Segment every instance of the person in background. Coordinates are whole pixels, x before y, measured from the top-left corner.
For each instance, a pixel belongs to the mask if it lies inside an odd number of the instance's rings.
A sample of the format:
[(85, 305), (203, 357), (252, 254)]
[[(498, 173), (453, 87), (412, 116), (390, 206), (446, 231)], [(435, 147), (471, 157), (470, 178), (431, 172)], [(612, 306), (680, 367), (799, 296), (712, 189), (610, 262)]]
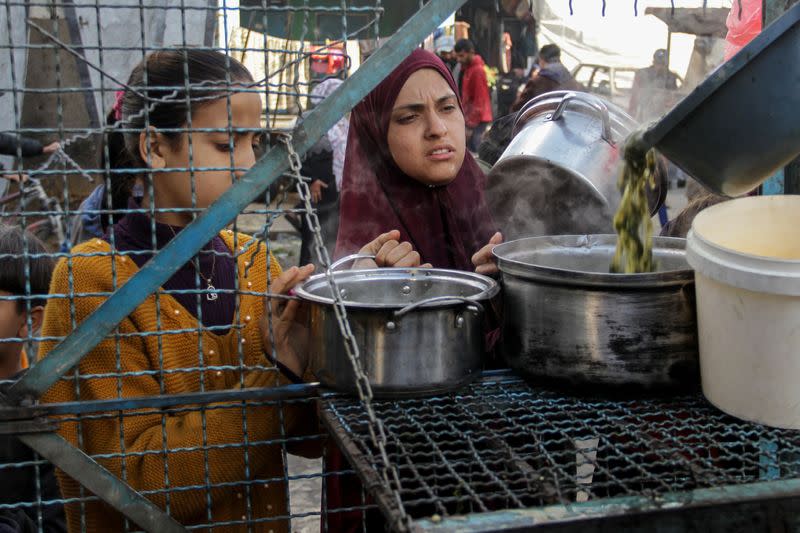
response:
[(17, 156), (21, 152), (21, 157), (35, 157), (41, 155), (48, 155), (57, 151), (60, 147), (59, 142), (53, 142), (45, 145), (37, 140), (23, 137), (19, 137), (8, 133), (0, 133), (0, 154), (5, 155)]
[(670, 102), (669, 91), (676, 91), (678, 87), (678, 76), (669, 70), (667, 51), (663, 49), (657, 49), (653, 56), (652, 65), (636, 72), (634, 78), (629, 106), (629, 113), (639, 121), (645, 121), (658, 117), (665, 111)]
[(674, 218), (663, 225), (660, 234), (660, 236), (686, 238), (691, 227), (694, 219), (702, 210), (717, 204), (730, 200), (731, 198), (716, 194), (704, 189), (698, 193), (696, 197), (690, 199), (686, 207)]
[(484, 136), (480, 144), (477, 152), (479, 160), (489, 169), (484, 172), (487, 173), (491, 169), (506, 149), (512, 138), (513, 128), (516, 117), (516, 113), (510, 113), (495, 120)]
[[(112, 131), (105, 134), (105, 149), (101, 151), (100, 168), (106, 172), (106, 178), (81, 203), (73, 219), (70, 233), (73, 244), (78, 244), (92, 238), (104, 238), (109, 226), (118, 221), (121, 217), (119, 213), (102, 214), (98, 211), (115, 211), (127, 209), (130, 194), (128, 190), (129, 184), (127, 179), (116, 175), (133, 167), (133, 162), (128, 158), (124, 140), (115, 129), (122, 119), (122, 104), (125, 91), (117, 91), (114, 106), (106, 117), (106, 124)], [(141, 183), (137, 180), (133, 187), (132, 194), (134, 198), (141, 200), (143, 192)], [(111, 195), (107, 194), (106, 183), (110, 183)], [(109, 195), (112, 203), (109, 208)]]
[[(337, 235), (339, 220), (339, 191), (342, 186), (342, 179), (349, 124), (348, 117), (343, 117), (306, 153), (301, 170), (301, 175), (312, 178), (309, 186), (312, 203), (316, 210), (322, 236), (330, 257), (333, 256)], [(314, 248), (314, 236), (305, 215), (301, 214), (300, 228), (302, 240), (299, 265), (312, 263), (319, 266)], [(316, 106), (335, 91), (344, 81), (333, 78), (321, 82), (312, 89), (310, 98), (312, 106)], [(301, 209), (305, 207), (301, 202), (297, 207)]]
[(569, 71), (561, 62), (561, 50), (556, 44), (548, 44), (541, 47), (538, 56), (538, 70), (533, 71), (530, 78), (511, 107), (511, 111), (515, 112), (522, 108), (527, 102), (536, 97), (551, 91), (562, 90), (583, 91), (583, 86), (577, 82)]
[(515, 68), (508, 72), (503, 74), (498, 77), (496, 88), (497, 92), (497, 115), (503, 117), (511, 112), (511, 107), (516, 101), (522, 86), (528, 82), (523, 68)]
[(466, 129), (467, 148), (473, 153), (477, 151), (483, 135), (493, 118), (488, 82), (484, 68), (485, 64), (481, 56), (477, 54), (473, 43), (467, 39), (461, 39), (456, 43), (454, 48), (458, 61), (461, 65), (463, 76), (461, 87), (461, 101)]
[[(22, 158), (34, 157), (42, 155), (49, 155), (57, 151), (60, 147), (60, 142), (53, 142), (46, 145), (34, 139), (18, 136), (7, 133), (0, 132), (0, 155), (16, 156), (21, 154)], [(9, 180), (18, 182), (21, 178), (24, 179), (24, 176), (17, 173), (7, 174), (3, 173), (2, 177)], [(0, 172), (4, 169), (0, 165)]]
[[(460, 64), (458, 61), (454, 51), (455, 41), (453, 37), (448, 35), (442, 35), (434, 41), (435, 52), (450, 70), (453, 75), (454, 79), (458, 79), (460, 72)], [(455, 72), (457, 68), (459, 72)]]
[[(24, 233), (20, 228), (0, 224), (0, 255), (4, 256), (0, 262), (0, 296), (19, 299), (0, 299), (0, 394), (4, 393), (10, 384), (23, 376), (28, 366), (28, 362), (22, 339), (30, 338), (37, 335), (42, 322), (53, 265), (42, 242), (33, 235)], [(0, 510), (0, 532), (6, 526), (12, 531), (39, 531), (36, 502), (57, 500), (61, 499), (52, 464), (42, 461), (37, 467), (31, 464), (23, 467), (4, 468), (1, 475), (3, 482), (0, 486), (0, 504), (30, 504), (23, 507)], [(33, 451), (12, 435), (0, 435), (0, 465), (38, 461)], [(42, 531), (53, 532), (67, 531), (62, 503), (51, 503), (41, 506), (42, 521), (41, 525)], [(29, 281), (30, 292), (25, 287)]]
[[(193, 220), (193, 211), (206, 209), (254, 164), (260, 143), (262, 106), (259, 94), (248, 90), (254, 78), (240, 62), (215, 51), (176, 48), (149, 53), (132, 72), (121, 97), (121, 123), (113, 134), (126, 151), (122, 162), (127, 168), (111, 173), (113, 204), (133, 209), (111, 225), (107, 236), (82, 243), (56, 265), (44, 317), (39, 355), (44, 357), (106, 300), (103, 296), (128, 281)], [(72, 380), (60, 380), (41, 398), (46, 404), (278, 386), (300, 381), (307, 368), (307, 333), (300, 322), (301, 302), (265, 299), (264, 293), (284, 294), (311, 275), (313, 265), (282, 271), (277, 261), (247, 235), (224, 231), (208, 237), (198, 254), (175, 271), (154, 296), (150, 295), (116, 326), (119, 336), (106, 338), (84, 356), (74, 371), (82, 375), (123, 375), (120, 379), (82, 378), (79, 390)], [(320, 434), (314, 406), (238, 402), (217, 404), (201, 414), (199, 406), (167, 416), (156, 412), (125, 416), (108, 416), (61, 422), (58, 433), (91, 456), (103, 456), (97, 462), (138, 491), (149, 491), (150, 498), (183, 525), (205, 524), (212, 515), (215, 522), (233, 522), (231, 529), (242, 529), (243, 515), (278, 532), (289, 530), (287, 488), (282, 480), (285, 470), (282, 446), (268, 443), (280, 439)], [(121, 531), (125, 526), (121, 514), (101, 501), (74, 501), (64, 505), (70, 531)], [(318, 439), (287, 442), (290, 452), (315, 457), (321, 452)], [(80, 484), (59, 471), (58, 480), (65, 498), (79, 498)], [(141, 204), (130, 197), (136, 179), (146, 184)], [(209, 481), (219, 488), (202, 489)], [(249, 450), (239, 446), (249, 438)], [(168, 485), (163, 475), (169, 467)]]

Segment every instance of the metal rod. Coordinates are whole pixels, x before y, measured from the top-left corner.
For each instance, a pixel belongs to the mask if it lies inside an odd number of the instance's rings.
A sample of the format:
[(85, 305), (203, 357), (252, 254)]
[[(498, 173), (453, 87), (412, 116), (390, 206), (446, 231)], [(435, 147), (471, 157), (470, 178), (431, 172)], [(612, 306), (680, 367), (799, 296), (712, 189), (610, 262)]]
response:
[(720, 505), (739, 505), (791, 498), (800, 496), (800, 478), (782, 481), (753, 483), (738, 487), (720, 487), (659, 495), (658, 502), (646, 496), (637, 496), (610, 498), (594, 501), (519, 510), (498, 511), (444, 519), (434, 522), (429, 519), (415, 521), (415, 530), (419, 532), (430, 531), (496, 531), (502, 529), (528, 528), (534, 526), (578, 523), (600, 518), (607, 521), (613, 517), (642, 515), (660, 512), (707, 508)]
[[(288, 168), (288, 150), (279, 144), (268, 153), (235, 184), (170, 242), (142, 269), (101, 305), (60, 344), (56, 347), (9, 390), (8, 397), (13, 402), (19, 402), (24, 398), (38, 398), (72, 368), (145, 299), (167, 281), (179, 267), (192, 258), (209, 238), (221, 230)], [(294, 130), (293, 138), (297, 140), (296, 151), (301, 156), (347, 112), (362, 99), (400, 63), (426, 36), (434, 31), (443, 20), (462, 5), (466, 0), (437, 0), (426, 5), (413, 16), (334, 93), (311, 112), (303, 123)]]
[(266, 388), (236, 389), (200, 392), (175, 395), (167, 395), (106, 400), (96, 400), (89, 402), (76, 401), (53, 404), (40, 404), (30, 408), (4, 407), (2, 395), (0, 398), (0, 420), (19, 420), (39, 416), (76, 415), (103, 412), (152, 408), (158, 409), (183, 405), (205, 405), (224, 402), (258, 401), (273, 402), (297, 399), (308, 399), (316, 397), (319, 391), (319, 383), (305, 383)]
[(83, 452), (77, 449), (60, 436), (52, 433), (17, 435), (19, 439), (111, 506), (128, 518), (147, 531), (170, 533), (179, 533), (187, 530), (157, 506), (111, 473)]

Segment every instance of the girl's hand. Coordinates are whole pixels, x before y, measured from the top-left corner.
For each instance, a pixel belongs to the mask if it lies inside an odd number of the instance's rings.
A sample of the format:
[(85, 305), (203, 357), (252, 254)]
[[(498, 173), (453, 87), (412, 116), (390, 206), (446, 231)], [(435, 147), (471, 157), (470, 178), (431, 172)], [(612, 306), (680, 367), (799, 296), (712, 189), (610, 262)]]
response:
[(498, 272), (498, 268), (492, 253), (495, 246), (500, 244), (504, 241), (501, 233), (497, 231), (490, 239), (488, 244), (486, 245), (473, 255), (472, 262), (475, 267), (475, 272), (479, 274), (490, 275)]
[(355, 268), (397, 267), (410, 268), (417, 267), (428, 268), (432, 266), (427, 263), (421, 265), (421, 258), (419, 253), (413, 249), (413, 245), (408, 242), (399, 242), (400, 234), (399, 230), (393, 230), (381, 235), (371, 242), (363, 247), (359, 252), (361, 254), (376, 255), (375, 260), (367, 259), (360, 260), (354, 264)]
[[(301, 324), (299, 318), (304, 315), (301, 302), (297, 300), (284, 300), (265, 296), (264, 311), (260, 320), (260, 327), (264, 351), (268, 356), (272, 356), (273, 346), (273, 341), (277, 359), (299, 377), (304, 375), (308, 363), (307, 340), (307, 332), (305, 326)], [(296, 267), (290, 268), (272, 282), (270, 290), (274, 294), (288, 294), (290, 290), (307, 279), (313, 272), (314, 266), (310, 264), (300, 268)], [(271, 323), (272, 337), (270, 337), (270, 328), (267, 305), (271, 305)]]

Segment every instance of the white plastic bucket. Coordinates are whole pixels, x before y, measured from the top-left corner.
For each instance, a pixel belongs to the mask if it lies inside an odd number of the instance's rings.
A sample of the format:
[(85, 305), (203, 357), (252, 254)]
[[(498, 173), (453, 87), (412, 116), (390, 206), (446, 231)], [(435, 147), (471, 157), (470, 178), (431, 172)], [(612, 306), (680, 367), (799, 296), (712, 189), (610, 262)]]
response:
[(736, 417), (777, 427), (800, 429), (800, 196), (762, 196), (737, 199), (714, 206), (700, 213), (695, 219), (687, 239), (687, 260), (695, 270), (699, 337), (699, 352), (703, 392), (709, 401), (722, 410)]

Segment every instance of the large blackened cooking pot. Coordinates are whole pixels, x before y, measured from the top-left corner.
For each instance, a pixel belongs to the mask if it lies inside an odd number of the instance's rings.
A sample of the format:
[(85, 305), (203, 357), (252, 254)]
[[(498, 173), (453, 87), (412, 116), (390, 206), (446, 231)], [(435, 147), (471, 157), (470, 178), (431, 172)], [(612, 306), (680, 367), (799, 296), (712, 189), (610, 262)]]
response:
[(692, 387), (699, 383), (696, 312), (694, 294), (694, 273), (685, 260), (685, 239), (654, 237), (654, 254), (658, 267), (657, 272), (640, 274), (613, 274), (608, 272), (616, 242), (616, 235), (573, 235), (529, 238), (509, 242), (495, 247), (494, 252), (502, 275), (503, 295), (502, 351), (509, 365), (528, 377), (585, 385), (632, 385), (644, 388)]

